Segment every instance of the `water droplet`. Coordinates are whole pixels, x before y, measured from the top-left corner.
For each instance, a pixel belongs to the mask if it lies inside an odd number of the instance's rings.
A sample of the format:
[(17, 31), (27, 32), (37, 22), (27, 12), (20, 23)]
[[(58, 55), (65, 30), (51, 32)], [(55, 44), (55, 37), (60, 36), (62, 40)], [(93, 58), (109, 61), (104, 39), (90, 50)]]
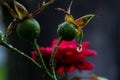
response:
[(8, 46), (11, 48), (13, 48), (13, 46), (11, 45)]
[(81, 45), (76, 48), (77, 52), (81, 52), (82, 50), (82, 45)]
[(23, 52), (20, 54), (25, 54)]

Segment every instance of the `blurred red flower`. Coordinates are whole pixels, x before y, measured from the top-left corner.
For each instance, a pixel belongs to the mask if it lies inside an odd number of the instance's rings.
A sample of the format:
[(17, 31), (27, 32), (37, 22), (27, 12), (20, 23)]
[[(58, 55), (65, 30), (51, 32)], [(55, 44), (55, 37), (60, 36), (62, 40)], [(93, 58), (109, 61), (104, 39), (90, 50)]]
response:
[[(80, 52), (76, 50), (78, 46), (76, 42), (73, 40), (71, 41), (62, 41), (59, 46), (55, 55), (55, 58), (56, 70), (58, 73), (71, 72), (75, 71), (76, 69), (81, 70), (92, 70), (94, 67), (94, 65), (85, 60), (85, 57), (90, 56), (96, 55), (96, 51), (88, 49), (89, 45), (89, 42), (84, 42), (80, 45), (82, 45), (82, 50)], [(54, 47), (58, 40), (59, 39), (54, 39), (51, 46), (49, 47), (43, 48), (45, 47), (40, 47), (39, 49), (41, 52), (43, 57), (47, 62), (49, 65), (48, 60), (49, 60)], [(32, 51), (32, 58), (36, 60), (37, 61), (38, 61), (37, 58), (35, 50), (33, 53)]]

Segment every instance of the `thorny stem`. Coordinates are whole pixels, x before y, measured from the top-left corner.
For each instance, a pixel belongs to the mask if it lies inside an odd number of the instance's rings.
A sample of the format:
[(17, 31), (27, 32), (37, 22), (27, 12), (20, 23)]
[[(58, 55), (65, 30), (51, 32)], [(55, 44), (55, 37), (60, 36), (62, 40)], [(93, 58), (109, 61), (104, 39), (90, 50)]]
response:
[(51, 68), (52, 72), (52, 73), (54, 76), (55, 80), (57, 80), (55, 73), (54, 65), (54, 61), (56, 50), (57, 52), (58, 47), (62, 40), (62, 38), (61, 36), (55, 46), (51, 56), (49, 64)]
[(31, 41), (33, 46), (36, 51), (38, 57), (39, 57), (41, 65), (44, 71), (49, 77), (50, 78), (53, 80), (57, 80), (55, 79), (53, 79), (55, 78), (51, 75), (46, 67), (45, 63), (43, 59), (40, 51), (37, 43), (36, 39), (33, 41)]
[(27, 59), (33, 63), (40, 69), (42, 69), (41, 65), (40, 65), (34, 60), (30, 57), (24, 53), (20, 51), (16, 48), (2, 40), (0, 41), (0, 45), (1, 45), (11, 50), (17, 54), (21, 56), (22, 56)]
[[(16, 48), (6, 42), (2, 40), (0, 40), (0, 45), (1, 45), (11, 50), (17, 54), (27, 59), (37, 66), (38, 68), (44, 72), (45, 72), (46, 76), (47, 74), (49, 78), (53, 80), (55, 80), (51, 74), (47, 71), (46, 72), (43, 68), (43, 65), (40, 65), (34, 60), (23, 52), (22, 52)], [(37, 50), (37, 52), (38, 52), (38, 51)]]

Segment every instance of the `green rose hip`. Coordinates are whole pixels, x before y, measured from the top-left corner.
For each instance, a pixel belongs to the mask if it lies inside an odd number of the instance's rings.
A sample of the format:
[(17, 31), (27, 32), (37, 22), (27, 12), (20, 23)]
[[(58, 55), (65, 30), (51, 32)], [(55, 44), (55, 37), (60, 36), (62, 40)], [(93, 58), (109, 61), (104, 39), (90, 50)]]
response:
[(22, 38), (26, 40), (32, 40), (36, 39), (39, 35), (40, 31), (40, 25), (39, 24), (36, 20), (32, 18), (33, 19), (26, 19), (19, 22), (17, 26), (17, 34)]
[(62, 37), (62, 39), (68, 41), (72, 40), (76, 37), (77, 33), (77, 30), (76, 25), (73, 24), (73, 23), (65, 21), (66, 22), (64, 22), (59, 25), (58, 24), (58, 28), (57, 32), (59, 37)]

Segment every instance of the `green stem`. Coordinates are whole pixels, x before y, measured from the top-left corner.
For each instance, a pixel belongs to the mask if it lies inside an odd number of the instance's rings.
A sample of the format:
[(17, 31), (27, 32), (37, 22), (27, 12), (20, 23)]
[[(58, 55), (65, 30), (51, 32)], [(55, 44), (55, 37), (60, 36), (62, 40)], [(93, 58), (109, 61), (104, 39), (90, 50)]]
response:
[(1, 40), (0, 42), (0, 46), (1, 45), (11, 50), (19, 55), (23, 56), (24, 57), (33, 63), (40, 69), (42, 68), (37, 62), (30, 57), (24, 53), (20, 51), (16, 48), (15, 48), (11, 45), (7, 43), (6, 42)]
[(39, 47), (37, 43), (36, 39), (33, 41), (31, 41), (33, 46), (36, 51), (38, 57), (39, 57), (41, 65), (44, 71), (48, 76), (50, 78), (53, 80), (55, 80), (53, 76), (50, 74), (48, 70), (42, 57), (42, 55), (39, 49)]
[(55, 53), (56, 53), (58, 47), (62, 40), (62, 38), (61, 36), (55, 46), (51, 56), (49, 64), (52, 70), (52, 73), (55, 79), (56, 80), (57, 80), (55, 73), (54, 64)]
[(52, 74), (51, 76), (48, 72), (45, 72), (45, 71), (42, 66), (38, 64), (35, 60), (30, 57), (23, 52), (20, 51), (16, 48), (2, 40), (0, 40), (0, 45), (1, 45), (11, 50), (21, 56), (27, 59), (37, 66), (39, 69), (46, 73), (46, 75), (48, 75), (49, 78), (53, 80), (55, 80), (53, 76), (52, 78)]
[(65, 73), (64, 77), (65, 75), (65, 80), (68, 80), (68, 77), (67, 68), (65, 68)]

